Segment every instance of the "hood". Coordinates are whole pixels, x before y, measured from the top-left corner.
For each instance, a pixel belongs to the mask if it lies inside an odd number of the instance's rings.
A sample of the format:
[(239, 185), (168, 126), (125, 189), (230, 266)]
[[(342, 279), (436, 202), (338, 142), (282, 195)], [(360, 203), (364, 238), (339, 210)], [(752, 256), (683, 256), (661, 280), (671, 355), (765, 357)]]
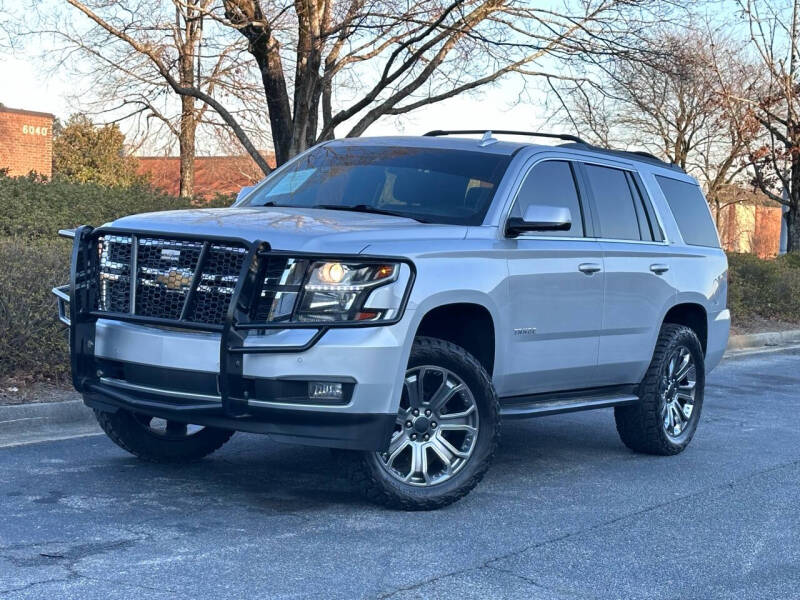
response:
[(343, 211), (303, 208), (275, 207), (235, 207), (215, 209), (196, 209), (147, 213), (120, 218), (109, 225), (116, 227), (148, 232), (186, 234), (244, 238), (250, 241), (258, 239), (269, 243), (275, 250), (292, 250), (316, 252), (360, 253), (369, 243), (421, 239), (464, 239), (467, 227), (448, 225), (422, 224), (410, 218)]

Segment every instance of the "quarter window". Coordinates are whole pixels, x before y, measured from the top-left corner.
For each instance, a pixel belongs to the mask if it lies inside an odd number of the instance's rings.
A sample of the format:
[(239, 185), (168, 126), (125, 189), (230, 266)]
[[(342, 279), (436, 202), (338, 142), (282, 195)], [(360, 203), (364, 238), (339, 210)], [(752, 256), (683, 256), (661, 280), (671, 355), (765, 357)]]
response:
[(665, 196), (684, 240), (685, 244), (712, 247), (719, 247), (719, 238), (705, 199), (698, 185), (661, 176), (655, 177)]
[(517, 199), (511, 212), (512, 217), (522, 217), (529, 205), (540, 205), (565, 207), (570, 210), (572, 221), (571, 229), (563, 231), (547, 231), (525, 233), (530, 235), (583, 237), (584, 233), (583, 220), (579, 196), (572, 167), (568, 161), (544, 161), (533, 167), (526, 177), (518, 194)]
[(587, 164), (585, 166), (589, 184), (594, 199), (600, 230), (600, 236), (604, 238), (630, 240), (642, 240), (639, 217), (626, 172), (619, 169)]

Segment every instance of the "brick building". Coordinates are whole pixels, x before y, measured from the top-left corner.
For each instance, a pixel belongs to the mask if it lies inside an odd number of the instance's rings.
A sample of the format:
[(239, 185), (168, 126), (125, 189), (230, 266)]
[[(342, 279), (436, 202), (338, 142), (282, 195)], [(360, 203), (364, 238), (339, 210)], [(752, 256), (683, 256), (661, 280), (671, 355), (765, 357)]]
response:
[[(195, 170), (194, 190), (196, 195), (209, 198), (217, 194), (236, 194), (242, 187), (254, 184), (264, 178), (264, 174), (249, 156), (226, 156), (196, 157), (194, 162)], [(178, 157), (138, 157), (138, 174), (147, 175), (153, 185), (171, 195), (178, 195), (180, 179), (180, 162)], [(274, 156), (270, 153), (262, 152), (269, 165), (274, 166)]]
[(782, 208), (759, 191), (737, 186), (731, 186), (720, 192), (722, 208), (718, 216), (712, 204), (712, 214), (715, 218), (723, 248), (728, 252), (745, 253), (753, 253), (762, 258), (773, 258), (779, 253), (782, 216)]
[(13, 176), (26, 175), (32, 171), (50, 177), (52, 173), (52, 131), (54, 115), (40, 112), (10, 108), (0, 105), (0, 169), (8, 169), (9, 175)]

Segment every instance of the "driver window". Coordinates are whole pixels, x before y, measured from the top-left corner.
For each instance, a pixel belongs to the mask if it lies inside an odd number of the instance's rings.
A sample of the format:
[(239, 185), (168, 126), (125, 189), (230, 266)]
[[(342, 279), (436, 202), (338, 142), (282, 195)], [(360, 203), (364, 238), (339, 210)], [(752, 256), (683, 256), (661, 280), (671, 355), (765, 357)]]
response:
[(551, 206), (566, 207), (570, 210), (572, 221), (570, 230), (558, 231), (528, 232), (524, 235), (583, 237), (584, 232), (581, 208), (576, 183), (571, 164), (567, 161), (545, 161), (536, 165), (527, 175), (519, 191), (510, 216), (515, 217), (522, 217), (528, 206), (534, 204)]

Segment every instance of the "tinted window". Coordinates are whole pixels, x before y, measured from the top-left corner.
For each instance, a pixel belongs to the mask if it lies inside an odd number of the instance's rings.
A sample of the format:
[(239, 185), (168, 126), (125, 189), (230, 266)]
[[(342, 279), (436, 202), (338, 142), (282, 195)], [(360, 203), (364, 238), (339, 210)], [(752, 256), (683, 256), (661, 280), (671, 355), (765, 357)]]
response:
[(641, 240), (640, 226), (634, 201), (626, 172), (622, 170), (592, 165), (586, 165), (586, 171), (595, 203), (600, 230), (600, 237), (612, 239)]
[(632, 189), (637, 199), (635, 202), (639, 216), (640, 224), (640, 229), (643, 239), (648, 240), (663, 241), (664, 237), (659, 224), (655, 212), (639, 176), (636, 174), (628, 173), (629, 180)]
[(257, 191), (247, 198), (245, 206), (282, 206), (345, 209), (349, 207), (365, 212), (385, 211), (428, 222), (449, 224), (480, 225), (511, 157), (483, 152), (429, 148), (351, 145), (338, 143), (320, 147), (294, 161), (287, 168), (271, 177)]
[(704, 197), (700, 189), (697, 185), (661, 176), (655, 176), (667, 200), (685, 243), (692, 245), (719, 247), (719, 239)]
[(582, 237), (584, 233), (580, 203), (571, 165), (564, 161), (545, 161), (535, 166), (528, 174), (520, 190), (510, 216), (519, 217), (524, 216), (525, 209), (532, 204), (563, 207), (567, 207), (570, 211), (572, 219), (571, 229), (564, 231), (546, 231), (529, 233), (550, 236), (561, 236)]

